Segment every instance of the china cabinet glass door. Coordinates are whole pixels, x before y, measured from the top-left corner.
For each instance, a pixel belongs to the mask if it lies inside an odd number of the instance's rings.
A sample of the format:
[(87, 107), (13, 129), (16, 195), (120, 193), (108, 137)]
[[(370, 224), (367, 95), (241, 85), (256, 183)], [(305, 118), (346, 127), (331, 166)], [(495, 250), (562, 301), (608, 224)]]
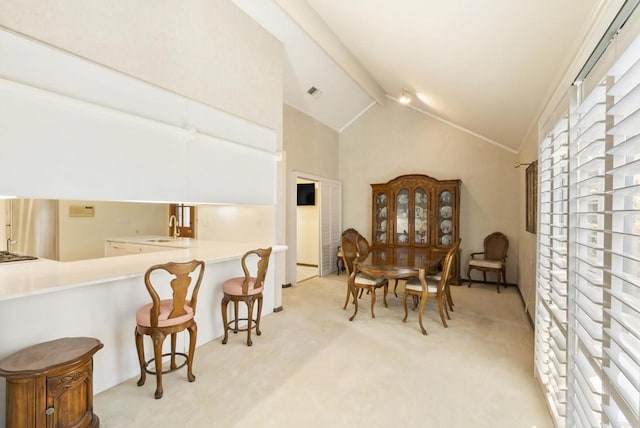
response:
[(438, 209), (436, 213), (437, 219), (438, 234), (437, 245), (442, 246), (448, 246), (453, 244), (453, 223), (452, 219), (454, 211), (453, 203), (454, 199), (451, 190), (441, 190), (438, 195)]
[(394, 242), (397, 244), (409, 244), (409, 214), (410, 216), (409, 191), (406, 187), (398, 191), (395, 202), (396, 206), (395, 213), (396, 213)]
[(415, 208), (414, 206), (414, 244), (423, 245), (427, 244), (428, 236), (428, 224), (429, 202), (429, 195), (422, 187), (415, 188), (414, 199)]
[(386, 244), (388, 241), (387, 237), (388, 233), (388, 197), (386, 193), (380, 192), (375, 195), (374, 205), (375, 219), (375, 233), (373, 238), (375, 243), (380, 244)]

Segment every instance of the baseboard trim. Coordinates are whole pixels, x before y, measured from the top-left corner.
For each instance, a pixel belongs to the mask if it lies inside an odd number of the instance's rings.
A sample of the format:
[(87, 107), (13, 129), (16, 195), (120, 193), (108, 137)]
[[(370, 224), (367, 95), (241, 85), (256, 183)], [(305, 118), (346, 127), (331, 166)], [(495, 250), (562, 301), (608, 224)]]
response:
[[(488, 284), (496, 285), (496, 281), (473, 280), (469, 280), (468, 278), (464, 278), (460, 277), (460, 284), (458, 285), (468, 285), (471, 281), (471, 283)], [(502, 283), (501, 286), (508, 286), (513, 287), (513, 286), (517, 287), (517, 283)]]
[(292, 286), (292, 284), (290, 283), (284, 283), (283, 285), (282, 283), (282, 287), (283, 289), (287, 288), (291, 288)]
[(301, 263), (297, 263), (297, 266), (313, 267), (317, 268), (318, 266), (319, 265), (309, 264)]
[(274, 310), (273, 311), (277, 313), (278, 312), (284, 311), (283, 310), (283, 306), (281, 306), (274, 308)]
[[(520, 289), (517, 284), (509, 283), (505, 284), (500, 284), (503, 286), (516, 287), (519, 296), (525, 312), (526, 317), (529, 322), (530, 326), (535, 330), (535, 325), (528, 312), (526, 306), (525, 301)], [(470, 282), (473, 283), (487, 284), (496, 285), (495, 281), (472, 280), (471, 282), (468, 278), (461, 278), (461, 283), (457, 285), (463, 285), (463, 283), (469, 284)]]

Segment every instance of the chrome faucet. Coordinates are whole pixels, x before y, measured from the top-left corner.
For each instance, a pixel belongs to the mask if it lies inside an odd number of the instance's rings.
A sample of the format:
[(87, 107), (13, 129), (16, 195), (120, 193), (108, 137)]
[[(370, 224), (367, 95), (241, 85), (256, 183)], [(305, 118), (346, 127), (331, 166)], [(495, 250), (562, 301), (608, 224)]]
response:
[(13, 243), (14, 245), (17, 241), (10, 238), (8, 238), (6, 244), (6, 250), (7, 252), (11, 252), (11, 247)]
[(175, 215), (171, 215), (170, 218), (169, 223), (169, 227), (172, 227), (173, 224), (172, 238), (176, 240), (179, 235), (179, 233), (177, 227), (177, 219)]

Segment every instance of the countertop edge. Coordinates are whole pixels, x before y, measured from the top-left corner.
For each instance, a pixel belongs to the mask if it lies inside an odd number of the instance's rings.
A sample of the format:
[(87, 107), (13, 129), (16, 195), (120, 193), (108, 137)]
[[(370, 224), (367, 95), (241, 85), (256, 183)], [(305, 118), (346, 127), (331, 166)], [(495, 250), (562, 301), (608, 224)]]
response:
[[(188, 248), (167, 247), (166, 251), (66, 262), (61, 262), (43, 259), (0, 265), (0, 301), (4, 301), (48, 293), (124, 280), (143, 276), (150, 266), (170, 261), (181, 262), (195, 259), (202, 260), (205, 264), (220, 263), (241, 258), (246, 251), (257, 248), (270, 246), (266, 244), (205, 241), (199, 241), (197, 246)], [(272, 244), (273, 253), (285, 252), (288, 246)]]

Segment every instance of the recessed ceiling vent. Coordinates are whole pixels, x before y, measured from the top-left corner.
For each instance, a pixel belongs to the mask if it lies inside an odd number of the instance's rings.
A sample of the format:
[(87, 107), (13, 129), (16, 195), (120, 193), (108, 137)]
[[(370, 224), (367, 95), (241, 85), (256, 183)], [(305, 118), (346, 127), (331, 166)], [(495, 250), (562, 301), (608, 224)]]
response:
[(323, 93), (319, 89), (314, 86), (311, 86), (306, 92), (315, 98), (317, 98)]

